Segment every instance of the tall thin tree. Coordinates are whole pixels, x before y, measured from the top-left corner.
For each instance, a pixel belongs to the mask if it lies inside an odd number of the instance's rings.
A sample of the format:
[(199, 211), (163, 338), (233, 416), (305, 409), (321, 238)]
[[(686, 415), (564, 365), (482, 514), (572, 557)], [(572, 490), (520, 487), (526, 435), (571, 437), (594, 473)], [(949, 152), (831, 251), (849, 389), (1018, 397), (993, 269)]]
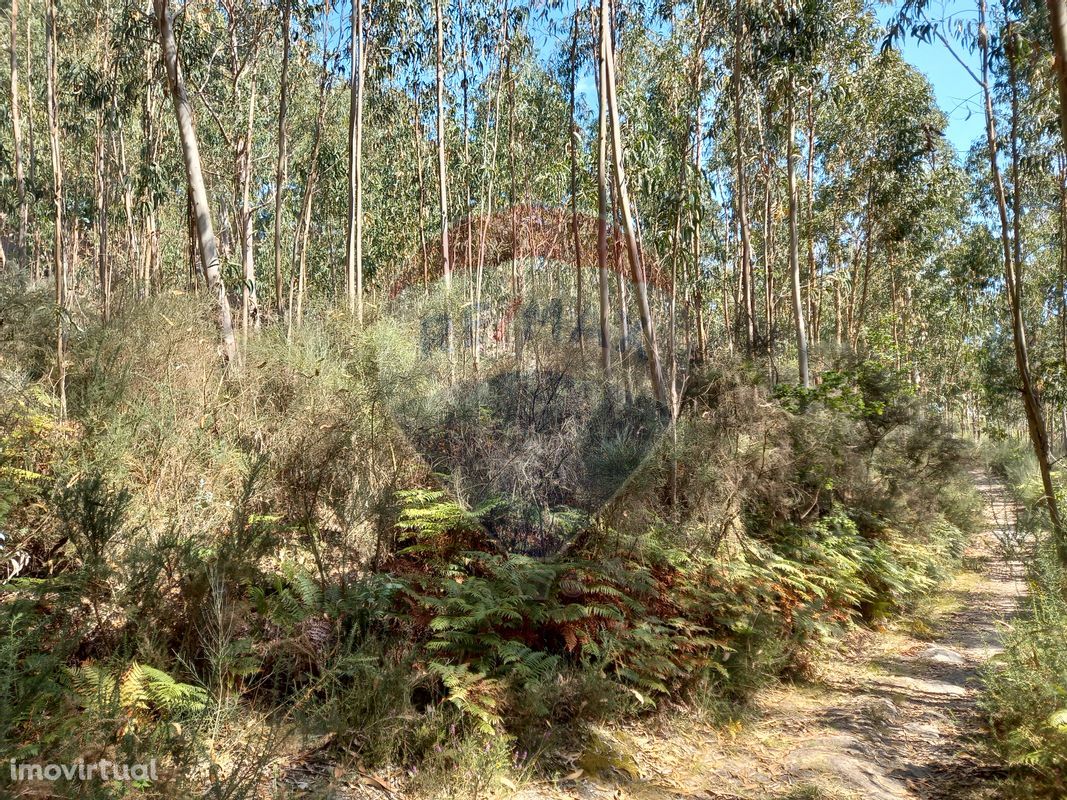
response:
[(752, 253), (748, 214), (744, 162), (743, 89), (743, 48), (744, 20), (741, 0), (735, 0), (734, 44), (732, 76), (735, 147), (735, 160), (736, 184), (734, 190), (741, 248), (740, 253), (741, 289), (743, 310), (736, 316), (744, 321), (747, 349), (750, 356), (754, 352), (756, 338), (755, 317), (755, 291), (753, 283)]
[(569, 138), (571, 213), (571, 221), (574, 251), (574, 266), (576, 278), (576, 326), (580, 349), (584, 353), (585, 341), (583, 326), (583, 273), (581, 257), (581, 245), (579, 229), (577, 180), (578, 168), (577, 148), (580, 131), (576, 123), (576, 92), (578, 61), (579, 16), (582, 8), (582, 0), (576, 0), (573, 16), (569, 64)]
[(788, 82), (787, 121), (788, 140), (787, 145), (787, 177), (789, 197), (789, 256), (792, 299), (798, 358), (799, 380), (801, 387), (809, 388), (809, 366), (806, 322), (801, 287), (798, 222), (798, 193), (796, 177), (796, 155), (795, 84), (791, 75)]
[(46, 0), (46, 89), (51, 162), (53, 177), (53, 194), (54, 234), (52, 267), (55, 281), (55, 298), (57, 318), (56, 338), (57, 386), (60, 418), (65, 417), (67, 408), (65, 355), (67, 312), (66, 308), (67, 280), (63, 241), (63, 183), (58, 94), (57, 90), (58, 74), (57, 12), (55, 0)]
[(453, 337), (451, 311), (451, 295), (452, 281), (449, 240), (448, 177), (446, 153), (446, 138), (447, 122), (444, 101), (444, 25), (442, 0), (435, 0), (435, 20), (436, 42), (435, 60), (436, 70), (436, 104), (440, 226), (440, 236), (443, 272), (446, 298), (446, 336), (450, 364), (454, 366)]
[[(1023, 312), (1023, 287), (1021, 265), (1016, 259), (1021, 253), (1021, 247), (1009, 219), (1006, 193), (999, 163), (999, 142), (997, 134), (990, 76), (991, 49), (986, 24), (986, 1), (979, 0), (979, 28), (978, 47), (981, 60), (980, 76), (971, 75), (979, 83), (983, 97), (987, 151), (998, 214), (1005, 284), (1012, 321), (1012, 333), (1017, 371), (1029, 436), (1038, 464), (1044, 491), (1044, 501), (1049, 513), (1060, 559), (1067, 564), (1067, 535), (1061, 521), (1051, 470), (1051, 457), (1040, 397), (1031, 372), (1028, 341)], [(1009, 38), (1008, 65), (1014, 81), (1014, 69)], [(1013, 118), (1017, 116), (1017, 108), (1013, 108)], [(947, 47), (951, 45), (941, 37)]]
[(356, 315), (358, 322), (363, 324), (363, 274), (362, 251), (363, 224), (362, 203), (362, 149), (366, 59), (365, 46), (363, 0), (352, 0), (351, 21), (352, 38), (351, 45), (351, 76), (349, 127), (349, 182), (348, 205), (348, 230), (346, 242), (346, 282), (349, 313)]
[(597, 240), (600, 338), (602, 368), (606, 378), (610, 371), (611, 361), (610, 322), (610, 290), (608, 274), (608, 215), (612, 213), (608, 195), (608, 173), (607, 152), (608, 144), (607, 121), (608, 111), (606, 93), (606, 47), (611, 45), (603, 37), (603, 26), (597, 39), (598, 45), (597, 59), (598, 75), (598, 126), (597, 130), (598, 208)]
[(227, 364), (235, 364), (237, 356), (236, 340), (234, 335), (230, 305), (221, 273), (211, 209), (207, 195), (195, 125), (183, 75), (179, 67), (177, 47), (167, 0), (153, 0), (165, 68), (174, 106), (186, 175), (195, 217), (196, 237), (203, 271), (209, 292), (214, 296), (218, 314), (217, 318), (223, 354)]
[(605, 86), (611, 125), (615, 181), (618, 191), (618, 201), (623, 223), (625, 242), (648, 361), (651, 381), (655, 397), (665, 407), (668, 401), (655, 329), (648, 297), (647, 282), (637, 230), (628, 190), (625, 169), (625, 153), (623, 145), (615, 71), (610, 0), (601, 0), (601, 38), (606, 44)]
[(28, 225), (28, 206), (23, 155), (23, 148), (19, 98), (20, 94), (17, 48), (17, 32), (18, 0), (11, 0), (9, 12), (10, 34), (9, 46), (10, 66), (9, 74), (10, 80), (10, 111), (13, 133), (13, 152), (19, 224), (16, 245), (19, 262), (24, 266), (26, 261), (26, 240)]
[(284, 299), (282, 264), (282, 222), (285, 200), (288, 165), (288, 118), (289, 96), (289, 73), (291, 42), (291, 18), (292, 0), (282, 0), (280, 30), (282, 41), (282, 60), (279, 90), (279, 99), (274, 206), (274, 301), (275, 311), (280, 319), (284, 309)]

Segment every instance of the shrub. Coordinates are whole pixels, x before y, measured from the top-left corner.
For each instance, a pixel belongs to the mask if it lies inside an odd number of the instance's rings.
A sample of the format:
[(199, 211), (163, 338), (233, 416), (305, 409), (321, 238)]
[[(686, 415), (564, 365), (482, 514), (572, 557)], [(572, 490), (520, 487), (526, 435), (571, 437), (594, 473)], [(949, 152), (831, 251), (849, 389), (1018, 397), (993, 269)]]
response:
[(1029, 566), (1030, 585), (1029, 615), (1016, 621), (1006, 638), (1004, 652), (995, 658), (984, 671), (985, 689), (983, 701), (997, 745), (1006, 762), (1018, 770), (1018, 780), (1026, 797), (1059, 798), (1067, 794), (1067, 603), (1062, 592), (1064, 574), (1050, 546), (1043, 546)]

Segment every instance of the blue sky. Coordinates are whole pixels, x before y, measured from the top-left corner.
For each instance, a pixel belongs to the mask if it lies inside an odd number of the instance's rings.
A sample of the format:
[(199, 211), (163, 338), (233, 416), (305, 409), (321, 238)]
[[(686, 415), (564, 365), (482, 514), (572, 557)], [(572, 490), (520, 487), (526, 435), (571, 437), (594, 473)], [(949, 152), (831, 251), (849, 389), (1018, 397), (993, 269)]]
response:
[[(975, 139), (983, 135), (983, 119), (978, 86), (941, 42), (923, 43), (909, 37), (898, 43), (903, 57), (926, 75), (932, 85), (938, 104), (948, 118), (946, 138), (963, 160)], [(931, 0), (928, 6), (930, 19), (939, 20), (950, 16), (957, 20), (973, 17), (977, 13), (976, 8), (950, 0)], [(580, 77), (578, 89), (580, 95), (591, 108), (595, 103), (595, 86), (592, 75), (587, 72)], [(881, 23), (887, 23), (897, 11), (899, 0), (876, 7), (875, 12)], [(973, 57), (963, 50), (960, 55), (966, 59)], [(559, 42), (551, 42), (552, 47), (558, 46)]]
[[(923, 43), (909, 37), (898, 43), (904, 58), (925, 74), (932, 84), (938, 104), (949, 119), (945, 137), (964, 159), (974, 139), (983, 135), (983, 122), (978, 86), (941, 42)], [(534, 37), (543, 58), (569, 44), (569, 15), (572, 5), (566, 2), (559, 8), (546, 7), (543, 2), (534, 2)], [(955, 0), (929, 0), (928, 15), (933, 21), (951, 17), (955, 21), (973, 19), (978, 11), (968, 3), (962, 4)], [(578, 94), (588, 108), (595, 108), (595, 83), (588, 66), (579, 77)], [(900, 0), (890, 0), (876, 6), (875, 13), (883, 24), (891, 19), (899, 6)], [(339, 25), (348, 25), (350, 4), (334, 6)], [(969, 53), (961, 52), (965, 59), (973, 58)]]
[[(946, 138), (963, 159), (976, 138), (982, 136), (984, 123), (978, 86), (941, 42), (923, 43), (909, 37), (901, 43), (901, 53), (905, 59), (925, 74), (932, 84), (938, 104), (949, 119)], [(930, 4), (930, 18), (936, 21), (950, 14), (968, 16), (977, 11), (950, 1), (936, 0)], [(884, 23), (895, 13), (898, 3), (877, 8), (877, 17)], [(964, 51), (960, 55), (966, 59), (972, 57)]]

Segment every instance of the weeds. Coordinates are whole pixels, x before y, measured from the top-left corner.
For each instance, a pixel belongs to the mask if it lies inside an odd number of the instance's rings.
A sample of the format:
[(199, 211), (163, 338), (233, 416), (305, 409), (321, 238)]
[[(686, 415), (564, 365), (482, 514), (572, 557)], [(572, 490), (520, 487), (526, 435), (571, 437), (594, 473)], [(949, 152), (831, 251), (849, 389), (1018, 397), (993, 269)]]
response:
[[(1004, 641), (1005, 651), (993, 660), (984, 675), (986, 689), (982, 700), (997, 746), (1007, 764), (1015, 769), (1015, 790), (1020, 797), (1059, 798), (1067, 794), (1067, 601), (1063, 593), (1065, 576), (1040, 515), (1032, 504), (1037, 469), (1033, 457), (1022, 449), (1001, 445), (991, 451), (992, 463), (1010, 478), (1013, 491), (1031, 512), (1006, 529), (1001, 542), (1002, 551), (1024, 568), (1029, 594), (1026, 613), (1015, 620)], [(1062, 486), (1062, 475), (1057, 475), (1058, 483)]]
[[(4, 556), (23, 551), (28, 557), (0, 604), (0, 738), (10, 754), (63, 761), (84, 750), (160, 759), (163, 775), (145, 796), (243, 798), (279, 779), (277, 765), (315, 755), (335, 764), (402, 770), (408, 786), (425, 794), (482, 796), (539, 775), (573, 771), (572, 753), (608, 720), (649, 713), (675, 699), (729, 709), (775, 675), (805, 670), (815, 649), (848, 627), (906, 611), (953, 566), (976, 509), (960, 475), (966, 455), (949, 433), (929, 419), (890, 369), (881, 363), (842, 363), (823, 390), (774, 398), (736, 364), (712, 364), (691, 377), (675, 444), (652, 451), (597, 517), (563, 501), (542, 506), (489, 480), (475, 505), (442, 490), (390, 420), (373, 353), (397, 348), (384, 327), (357, 338), (343, 325), (312, 321), (290, 341), (265, 333), (249, 343), (242, 373), (221, 381), (204, 349), (191, 303), (159, 300), (73, 342), (81, 351), (70, 377), (72, 422), (61, 426), (29, 384), (0, 398), (0, 524), (5, 528)], [(581, 436), (559, 437), (541, 420), (550, 447), (536, 464), (563, 452), (600, 501), (617, 489), (619, 464), (631, 469), (641, 449), (589, 423)], [(529, 529), (553, 539), (553, 548), (509, 547), (506, 534)], [(641, 430), (649, 409), (615, 409)], [(471, 440), (496, 447), (488, 430)]]

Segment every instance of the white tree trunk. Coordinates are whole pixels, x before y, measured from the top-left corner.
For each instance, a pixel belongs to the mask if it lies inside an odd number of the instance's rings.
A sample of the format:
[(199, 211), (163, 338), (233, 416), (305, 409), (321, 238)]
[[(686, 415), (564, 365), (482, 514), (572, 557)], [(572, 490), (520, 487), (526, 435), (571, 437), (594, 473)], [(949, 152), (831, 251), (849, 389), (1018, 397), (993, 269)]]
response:
[(798, 356), (798, 364), (800, 385), (809, 388), (809, 378), (808, 347), (805, 314), (801, 291), (798, 231), (798, 204), (796, 180), (795, 111), (793, 83), (791, 78), (789, 84), (787, 163), (789, 202), (789, 229), (790, 245), (789, 256), (791, 275), (793, 308)]
[(14, 162), (19, 221), (17, 240), (18, 263), (25, 264), (26, 254), (26, 241), (28, 222), (28, 208), (23, 159), (23, 150), (19, 98), (20, 92), (19, 88), (17, 46), (17, 28), (18, 0), (12, 0), (9, 12), (10, 22), (10, 95), (14, 150)]
[(614, 58), (611, 29), (611, 13), (610, 0), (601, 0), (601, 36), (604, 43), (605, 60), (604, 81), (607, 92), (608, 107), (611, 117), (615, 172), (619, 195), (618, 200), (623, 223), (627, 255), (630, 265), (645, 346), (648, 354), (650, 377), (656, 399), (665, 406), (668, 401), (655, 331), (648, 298), (646, 277), (638, 240), (638, 233), (634, 220), (626, 180), (619, 108), (616, 88)]
[(236, 363), (237, 349), (233, 329), (231, 310), (221, 272), (210, 207), (203, 177), (201, 161), (192, 111), (182, 75), (179, 69), (177, 48), (166, 0), (153, 0), (168, 82), (174, 105), (187, 180), (192, 197), (201, 263), (208, 289), (216, 299), (218, 310), (218, 322), (224, 358), (228, 364)]
[(63, 187), (57, 82), (57, 29), (55, 0), (47, 0), (46, 11), (46, 87), (51, 163), (53, 175), (53, 212), (54, 218), (53, 269), (55, 284), (55, 300), (57, 308), (56, 345), (57, 377), (57, 388), (60, 418), (66, 417), (65, 357), (66, 321), (66, 272), (63, 243)]

